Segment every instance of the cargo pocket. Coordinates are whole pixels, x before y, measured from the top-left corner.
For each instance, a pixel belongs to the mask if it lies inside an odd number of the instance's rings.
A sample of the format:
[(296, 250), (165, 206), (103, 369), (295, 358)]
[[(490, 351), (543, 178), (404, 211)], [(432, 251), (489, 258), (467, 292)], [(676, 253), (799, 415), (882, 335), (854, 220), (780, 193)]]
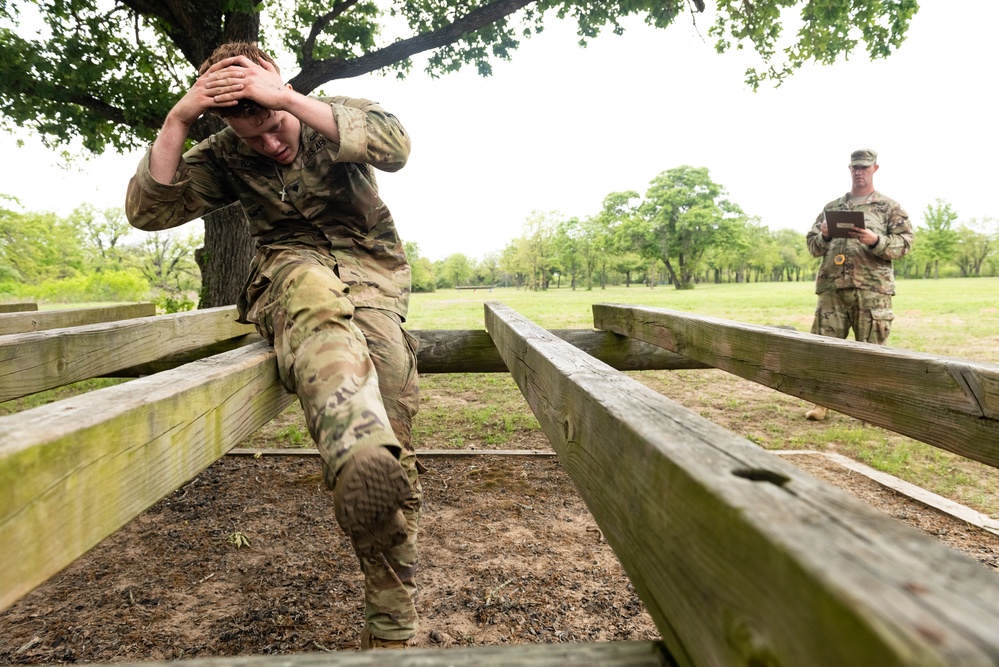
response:
[(875, 343), (881, 345), (885, 344), (890, 334), (892, 322), (894, 318), (892, 310), (888, 308), (876, 308), (871, 310), (871, 330), (868, 342)]
[(269, 293), (272, 283), (270, 273), (264, 269), (268, 264), (272, 251), (268, 248), (261, 248), (255, 255), (251, 263), (249, 276), (239, 297), (237, 304), (240, 322), (254, 324), (261, 336), (273, 343), (273, 329), (265, 323), (264, 311), (269, 300)]

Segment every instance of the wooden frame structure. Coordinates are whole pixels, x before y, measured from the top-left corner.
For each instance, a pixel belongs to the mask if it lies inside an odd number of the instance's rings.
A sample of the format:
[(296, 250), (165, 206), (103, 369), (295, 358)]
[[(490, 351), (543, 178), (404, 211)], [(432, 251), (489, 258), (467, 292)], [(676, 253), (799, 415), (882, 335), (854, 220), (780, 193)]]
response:
[[(526, 647), (423, 650), (373, 657), (359, 654), (268, 656), (224, 660), (225, 664), (309, 666), (321, 659), (324, 665), (475, 663), (479, 664), (734, 665), (858, 664), (897, 665), (999, 665), (999, 580), (978, 563), (867, 506), (636, 382), (619, 370), (717, 367), (995, 466), (999, 459), (999, 366), (910, 353), (664, 310), (603, 304), (594, 306), (595, 331), (546, 331), (502, 305), (489, 302), (484, 310), (486, 331), (412, 332), (423, 342), (418, 359), (421, 372), (510, 372), (657, 625), (663, 641)], [(0, 545), (0, 609), (6, 607), (199, 472), (285, 408), (294, 399), (279, 386), (272, 350), (225, 308), (0, 336), (0, 392), (7, 399), (94, 376), (144, 375), (126, 383), (0, 418)]]

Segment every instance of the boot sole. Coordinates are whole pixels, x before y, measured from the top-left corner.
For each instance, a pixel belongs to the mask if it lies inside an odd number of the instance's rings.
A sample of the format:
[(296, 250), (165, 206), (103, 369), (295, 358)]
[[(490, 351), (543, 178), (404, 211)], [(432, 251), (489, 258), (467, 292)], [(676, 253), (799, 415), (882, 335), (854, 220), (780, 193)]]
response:
[(351, 539), (357, 552), (362, 555), (374, 555), (405, 542), (408, 536), (404, 517), (400, 509), (411, 493), (408, 477), (399, 463), (385, 447), (366, 447), (354, 455), (345, 465), (345, 469), (337, 479), (334, 490), (334, 505), (337, 521)]

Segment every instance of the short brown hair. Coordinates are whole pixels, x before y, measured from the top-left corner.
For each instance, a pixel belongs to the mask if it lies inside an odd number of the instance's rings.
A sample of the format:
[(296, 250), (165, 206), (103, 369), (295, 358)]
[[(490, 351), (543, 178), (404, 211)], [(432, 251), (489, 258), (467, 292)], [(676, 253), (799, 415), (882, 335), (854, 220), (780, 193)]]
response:
[[(212, 65), (231, 57), (244, 56), (255, 63), (262, 59), (272, 64), (279, 72), (279, 68), (270, 55), (253, 43), (237, 41), (223, 44), (217, 47), (209, 57), (203, 62), (198, 71), (199, 76), (203, 75)], [(233, 106), (212, 108), (212, 113), (219, 117), (224, 118), (232, 117), (243, 118), (254, 116), (267, 115), (270, 111), (252, 100), (244, 99)]]

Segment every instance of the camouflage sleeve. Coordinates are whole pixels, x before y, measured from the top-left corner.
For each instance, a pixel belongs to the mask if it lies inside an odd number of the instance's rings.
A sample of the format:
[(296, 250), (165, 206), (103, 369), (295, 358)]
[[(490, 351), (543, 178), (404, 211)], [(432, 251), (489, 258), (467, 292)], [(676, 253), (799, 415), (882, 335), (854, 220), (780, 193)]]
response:
[(126, 216), (132, 226), (147, 231), (157, 231), (179, 226), (235, 201), (235, 197), (228, 195), (224, 181), (212, 170), (200, 144), (185, 154), (171, 183), (163, 184), (153, 178), (149, 169), (150, 149), (146, 151), (127, 187), (125, 211)]
[(810, 230), (806, 235), (806, 242), (808, 250), (813, 257), (819, 257), (824, 256), (829, 247), (830, 242), (825, 240), (822, 235), (820, 229), (822, 223), (824, 219), (824, 210), (817, 217)]
[(914, 239), (914, 234), (908, 215), (897, 203), (893, 203), (891, 207), (886, 225), (887, 229), (887, 234), (881, 236), (876, 244), (870, 251), (875, 255), (886, 260), (893, 260), (901, 258), (911, 250)]
[(340, 137), (340, 144), (331, 144), (330, 152), (336, 162), (366, 163), (384, 171), (393, 172), (405, 167), (411, 148), (410, 137), (396, 117), (388, 113), (375, 103), (365, 99), (338, 97), (323, 100), (329, 103), (338, 126)]

